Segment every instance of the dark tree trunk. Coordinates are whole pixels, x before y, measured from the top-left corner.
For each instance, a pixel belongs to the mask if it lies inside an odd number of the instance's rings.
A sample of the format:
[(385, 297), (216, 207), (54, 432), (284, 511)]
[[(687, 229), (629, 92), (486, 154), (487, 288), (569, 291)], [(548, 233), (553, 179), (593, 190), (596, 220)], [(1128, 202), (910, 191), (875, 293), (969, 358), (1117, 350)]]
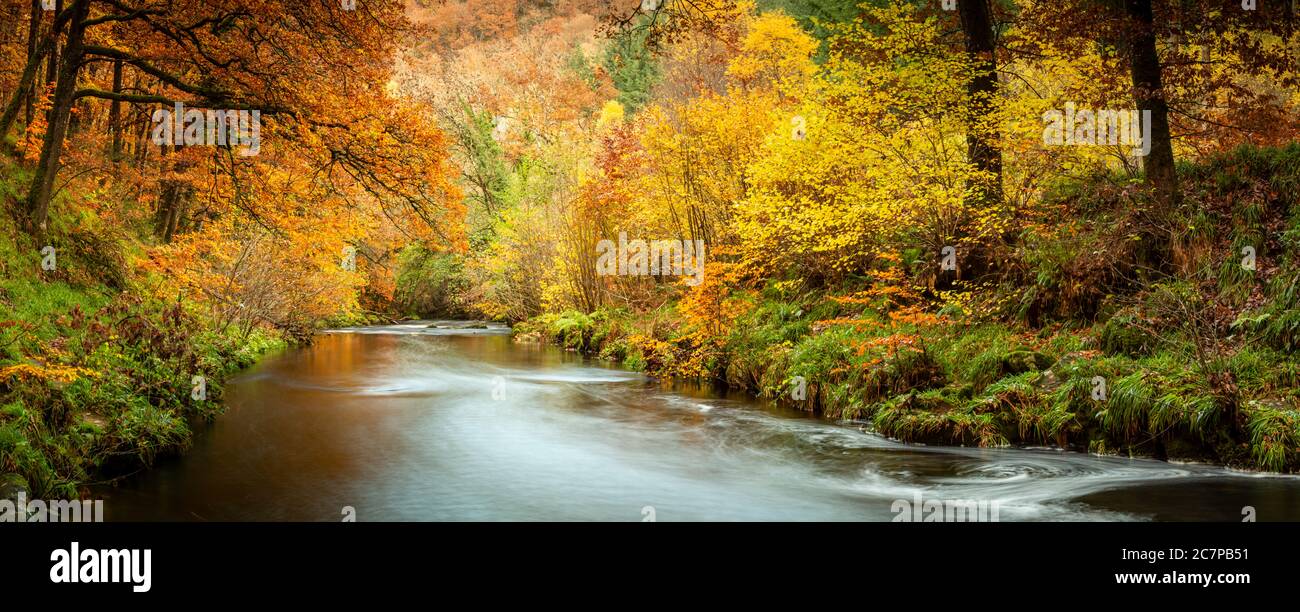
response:
[[(147, 162), (148, 156), (150, 149), (149, 142), (150, 130), (152, 126), (150, 114), (134, 109), (138, 120), (137, 132), (134, 141), (134, 164), (137, 170), (142, 170)], [(140, 84), (138, 75), (135, 81), (135, 88), (138, 89)]]
[[(57, 43), (57, 30), (52, 33), (55, 38), (55, 45), (51, 49), (47, 57), (48, 61), (46, 69), (46, 87), (53, 85), (56, 81), (58, 68), (58, 59), (59, 55)], [(54, 14), (57, 16), (63, 9), (63, 0), (57, 0), (56, 7)]]
[(170, 242), (172, 233), (174, 230), (181, 192), (179, 183), (172, 181), (166, 181), (162, 187), (162, 193), (159, 199), (160, 205), (156, 221), (156, 235), (164, 242)]
[(175, 236), (183, 231), (188, 224), (188, 213), (195, 189), (187, 184), (181, 191), (173, 220), (164, 239), (168, 243), (172, 242)]
[[(165, 243), (170, 243), (181, 226), (193, 190), (184, 180), (166, 179), (160, 184), (159, 205), (155, 220), (157, 237)], [(164, 156), (162, 163), (166, 166), (168, 156), (173, 160), (170, 162), (172, 175), (182, 176), (191, 166), (184, 158), (176, 154), (183, 149), (183, 145), (161, 146)]]
[[(121, 159), (123, 142), (122, 135), (123, 129), (121, 115), (121, 100), (112, 100), (108, 120), (112, 136), (111, 155), (110, 159), (115, 163)], [(122, 93), (123, 61), (119, 59), (113, 63), (113, 93)]]
[(1290, 40), (1294, 31), (1297, 9), (1300, 4), (1293, 0), (1290, 2), (1284, 2), (1285, 11), (1284, 40)]
[(966, 50), (976, 70), (968, 86), (971, 103), (966, 138), (970, 163), (985, 176), (979, 182), (976, 198), (979, 203), (987, 205), (999, 203), (1002, 198), (1002, 152), (998, 143), (999, 135), (996, 126), (985, 121), (995, 109), (998, 86), (997, 66), (991, 9), (988, 0), (959, 0), (958, 7), (960, 19), (966, 42)]
[[(34, 114), (33, 103), (35, 96), (33, 86), (42, 60), (53, 48), (59, 32), (53, 31), (42, 39), (39, 35), (40, 25), (39, 15), (43, 12), (39, 5), (40, 0), (34, 0), (33, 4), (34, 18), (31, 24), (33, 30), (29, 32), (29, 37), (34, 37), (29, 43), (27, 63), (13, 94), (0, 117), (0, 139), (7, 135), (17, 117), (19, 109), (26, 103), (26, 125), (30, 126)], [(54, 27), (58, 27), (57, 21)]]
[(66, 44), (63, 52), (50, 114), (50, 119), (44, 139), (40, 157), (26, 202), (29, 230), (35, 233), (43, 232), (53, 192), (53, 184), (59, 168), (60, 158), (75, 96), (76, 84), (84, 49), (85, 23), (89, 8), (89, 0), (74, 0)]
[[(32, 0), (29, 24), (28, 53), (28, 63), (34, 66), (39, 63), (38, 51), (38, 41), (40, 37), (40, 31), (42, 10), (40, 6), (40, 0)], [(19, 91), (25, 100), (25, 125), (29, 126), (34, 118), (34, 107), (35, 95), (31, 88), (32, 77), (25, 79), (26, 86), (20, 85)], [(5, 123), (0, 134), (0, 138), (7, 134), (9, 123)]]
[(1125, 0), (1125, 9), (1135, 28), (1129, 40), (1132, 79), (1136, 104), (1140, 111), (1150, 111), (1151, 139), (1149, 154), (1144, 158), (1145, 181), (1152, 188), (1161, 205), (1167, 208), (1173, 205), (1177, 196), (1177, 180), (1173, 156), (1168, 104), (1164, 96), (1162, 81), (1162, 68), (1156, 45), (1152, 0)]
[(188, 208), (189, 202), (193, 189), (181, 181), (168, 181), (164, 187), (165, 208), (160, 211), (158, 233), (158, 237), (165, 243), (171, 243), (181, 227)]

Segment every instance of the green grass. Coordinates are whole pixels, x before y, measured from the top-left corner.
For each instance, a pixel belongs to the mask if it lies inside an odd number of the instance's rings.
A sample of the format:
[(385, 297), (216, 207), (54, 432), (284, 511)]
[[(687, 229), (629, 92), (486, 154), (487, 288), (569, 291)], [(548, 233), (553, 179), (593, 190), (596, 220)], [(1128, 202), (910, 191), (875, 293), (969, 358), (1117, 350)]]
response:
[(1300, 448), (1300, 411), (1256, 403), (1249, 411), (1249, 419), (1247, 427), (1249, 434), (1252, 458), (1260, 468), (1280, 473), (1297, 462), (1297, 448)]
[[(799, 302), (776, 302), (756, 297), (753, 308), (738, 321), (725, 341), (725, 366), (718, 378), (763, 398), (835, 418), (862, 422), (889, 438), (918, 443), (989, 446), (1052, 446), (1097, 452), (1205, 460), (1258, 469), (1291, 471), (1300, 466), (1293, 451), (1300, 436), (1294, 429), (1296, 413), (1293, 409), (1255, 409), (1246, 413), (1250, 423), (1244, 434), (1235, 434), (1230, 409), (1199, 373), (1180, 336), (1157, 337), (1134, 329), (1129, 319), (1144, 315), (1141, 309), (1123, 311), (1089, 329), (1037, 330), (1007, 323), (951, 324), (923, 330), (921, 346), (895, 353), (853, 349), (890, 332), (883, 329), (858, 330), (850, 326), (816, 327), (816, 299), (802, 296)], [(626, 346), (626, 332), (639, 320), (628, 312), (584, 314), (568, 312), (541, 316), (518, 328), (516, 333), (538, 333), (546, 340), (658, 375), (665, 362), (650, 363)], [(1284, 352), (1259, 345), (1235, 352), (1225, 363), (1245, 400), (1284, 397), (1293, 407), (1300, 395), (1300, 367)], [(800, 378), (807, 382), (805, 400), (792, 397), (793, 382)], [(1105, 398), (1093, 397), (1095, 377), (1105, 380)], [(673, 326), (659, 338), (672, 344)], [(1244, 443), (1249, 453), (1235, 451)]]
[[(8, 215), (0, 217), (0, 372), (8, 368), (11, 374), (0, 378), (0, 483), (7, 495), (20, 488), (34, 496), (68, 498), (79, 496), (87, 484), (111, 479), (186, 448), (192, 436), (191, 424), (215, 416), (221, 409), (222, 380), (283, 342), (276, 336), (258, 331), (244, 339), (212, 332), (202, 310), (193, 304), (142, 298), (123, 256), (139, 249), (139, 245), (113, 239), (88, 239), (86, 229), (68, 230), (74, 224), (59, 216), (52, 219), (49, 241), (61, 245), (55, 271), (41, 271), (39, 247), (14, 228)], [(202, 376), (207, 380), (206, 398), (192, 398), (192, 376)], [(0, 195), (12, 196), (13, 174), (0, 181)], [(28, 373), (15, 373), (14, 366), (26, 367)], [(52, 375), (62, 370), (74, 373), (68, 376)]]

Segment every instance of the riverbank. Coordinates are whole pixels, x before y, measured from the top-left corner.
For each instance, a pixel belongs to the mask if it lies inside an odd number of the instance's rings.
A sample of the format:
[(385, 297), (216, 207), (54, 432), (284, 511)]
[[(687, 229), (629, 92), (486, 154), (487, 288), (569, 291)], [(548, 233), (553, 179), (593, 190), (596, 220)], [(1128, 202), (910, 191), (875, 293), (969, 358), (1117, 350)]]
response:
[[(819, 327), (815, 313), (827, 305), (825, 296), (808, 295), (795, 302), (764, 301), (721, 343), (706, 350), (706, 375), (683, 378), (716, 382), (785, 405), (830, 418), (858, 422), (889, 438), (912, 443), (979, 447), (1046, 446), (1103, 454), (1215, 463), (1243, 469), (1294, 471), (1294, 458), (1273, 454), (1272, 437), (1294, 435), (1285, 428), (1295, 413), (1270, 410), (1259, 400), (1251, 399), (1240, 423), (1223, 422), (1217, 398), (1197, 384), (1189, 365), (1168, 354), (1137, 358), (1100, 349), (1106, 329), (1037, 333), (1029, 329), (993, 323), (940, 326), (913, 332), (916, 336), (897, 350), (870, 350), (891, 342), (888, 335), (851, 327)], [(517, 339), (549, 342), (659, 377), (684, 377), (674, 369), (684, 362), (701, 359), (699, 347), (681, 344), (670, 322), (659, 337), (647, 335), (645, 322), (621, 313), (602, 311), (589, 316), (572, 313), (536, 319), (519, 327)], [(1234, 362), (1234, 367), (1254, 371), (1260, 357), (1252, 354)], [(1260, 441), (1233, 436), (1235, 424)], [(1095, 377), (1110, 381), (1104, 398)], [(1247, 383), (1260, 386), (1271, 382), (1257, 375)]]
[[(593, 313), (544, 314), (518, 326), (518, 337), (546, 341), (655, 375), (712, 381), (832, 418), (860, 421), (884, 436), (908, 442), (970, 446), (1053, 446), (1096, 453), (1215, 463), (1250, 470), (1294, 473), (1300, 469), (1300, 372), (1292, 358), (1300, 322), (1300, 295), (1293, 265), (1299, 260), (1300, 210), (1293, 198), (1300, 181), (1300, 146), (1281, 149), (1242, 149), (1181, 171), (1187, 197), (1168, 243), (1154, 238), (1134, 220), (1143, 214), (1130, 193), (1105, 181), (1063, 189), (1053, 196), (1061, 215), (1047, 228), (1021, 236), (997, 267), (975, 281), (984, 295), (917, 284), (914, 267), (902, 256), (848, 286), (813, 288), (788, 278), (749, 283), (726, 278), (725, 264), (717, 265), (707, 286), (649, 312), (604, 309)], [(1156, 270), (1146, 263), (1154, 259), (1171, 262)]]
[(196, 426), (220, 413), (223, 380), (285, 342), (276, 333), (257, 328), (245, 331), (217, 327), (197, 304), (153, 293), (159, 282), (125, 263), (139, 256), (140, 245), (127, 239), (106, 238), (97, 233), (105, 228), (88, 219), (56, 219), (46, 239), (59, 248), (47, 252), (5, 219), (0, 222), (0, 392), (0, 498), (11, 498), (23, 490), (32, 498), (77, 498), (89, 484), (106, 482), (152, 465), (158, 458), (182, 452), (190, 443)]

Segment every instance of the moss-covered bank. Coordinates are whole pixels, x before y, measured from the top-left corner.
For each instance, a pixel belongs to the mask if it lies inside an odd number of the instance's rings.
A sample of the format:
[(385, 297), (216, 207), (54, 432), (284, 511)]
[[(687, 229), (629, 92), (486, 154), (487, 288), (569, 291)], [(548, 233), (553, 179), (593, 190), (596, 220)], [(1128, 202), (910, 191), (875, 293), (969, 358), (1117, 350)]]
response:
[(55, 219), (46, 237), (47, 245), (58, 245), (52, 255), (6, 219), (0, 220), (0, 498), (12, 498), (22, 489), (33, 498), (76, 498), (91, 484), (133, 473), (162, 457), (185, 449), (196, 425), (220, 412), (223, 380), (282, 342), (277, 335), (259, 330), (247, 334), (219, 330), (206, 321), (202, 310), (189, 302), (146, 297), (156, 281), (134, 274), (127, 263), (141, 247), (127, 240), (96, 235), (84, 219)]

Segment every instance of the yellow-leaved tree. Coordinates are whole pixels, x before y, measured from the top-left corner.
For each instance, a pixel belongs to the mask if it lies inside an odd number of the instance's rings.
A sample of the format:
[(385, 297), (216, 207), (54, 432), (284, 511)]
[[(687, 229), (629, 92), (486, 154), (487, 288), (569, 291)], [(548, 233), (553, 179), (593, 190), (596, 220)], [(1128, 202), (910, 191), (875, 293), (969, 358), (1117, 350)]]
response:
[(1008, 219), (1003, 209), (980, 209), (966, 198), (972, 170), (966, 159), (963, 119), (968, 102), (965, 84), (972, 68), (965, 54), (951, 52), (937, 18), (920, 16), (916, 8), (900, 3), (867, 10), (865, 18), (840, 29), (830, 41), (830, 56), (822, 72), (809, 82), (800, 105), (785, 111), (785, 119), (768, 138), (762, 155), (748, 169), (751, 193), (738, 207), (737, 232), (744, 237), (741, 250), (744, 263), (760, 276), (778, 278), (799, 276), (812, 285), (833, 283), (868, 271), (880, 255), (908, 249), (926, 266), (938, 270), (942, 249), (951, 246), (960, 252), (964, 246), (1001, 233)]

